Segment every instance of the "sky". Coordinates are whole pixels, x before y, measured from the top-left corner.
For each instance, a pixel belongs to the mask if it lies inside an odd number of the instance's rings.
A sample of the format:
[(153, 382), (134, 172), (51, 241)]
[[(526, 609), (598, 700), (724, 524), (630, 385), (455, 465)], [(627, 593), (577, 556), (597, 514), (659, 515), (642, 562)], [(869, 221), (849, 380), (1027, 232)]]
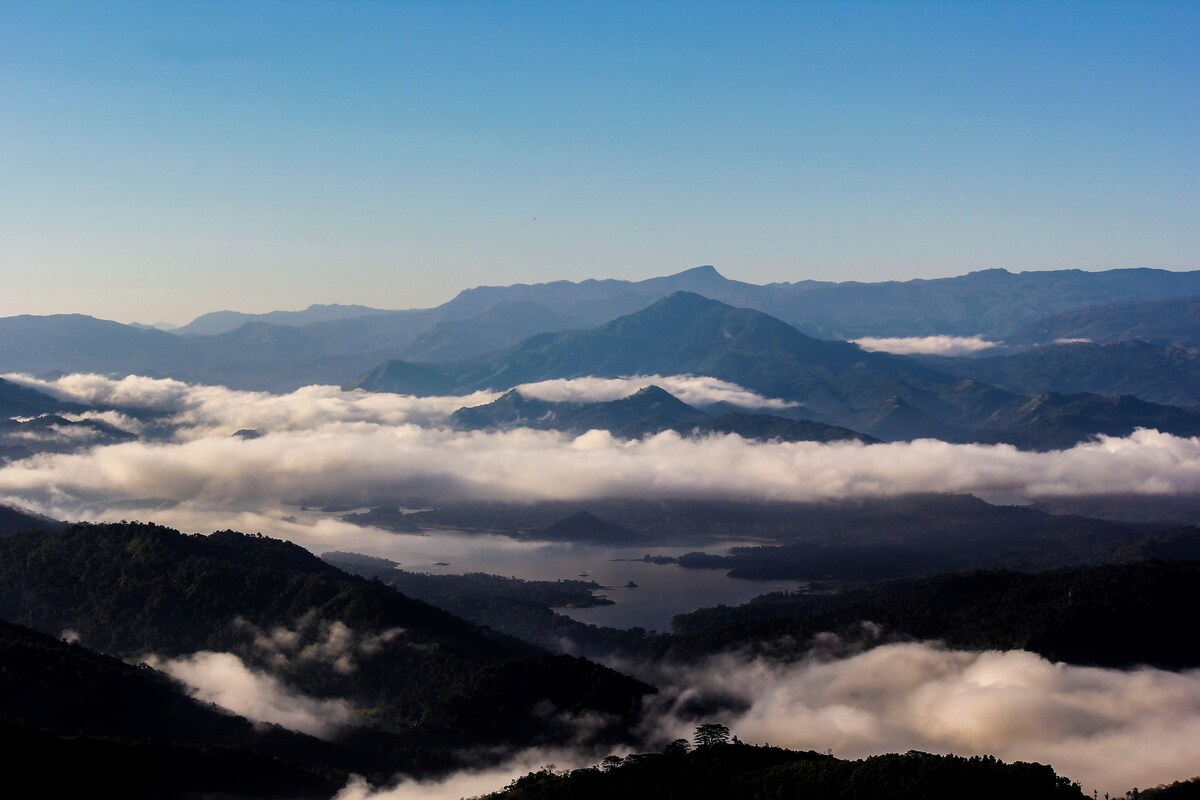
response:
[(1200, 268), (1200, 2), (881, 3), (629, 2), (0, 2), (0, 315), (78, 312), (123, 321), (184, 323), (204, 311), (300, 308), (319, 301), (401, 308), (433, 306), (470, 286), (598, 277), (641, 279), (711, 263), (729, 277), (752, 282), (939, 277), (995, 266), (1010, 269)]

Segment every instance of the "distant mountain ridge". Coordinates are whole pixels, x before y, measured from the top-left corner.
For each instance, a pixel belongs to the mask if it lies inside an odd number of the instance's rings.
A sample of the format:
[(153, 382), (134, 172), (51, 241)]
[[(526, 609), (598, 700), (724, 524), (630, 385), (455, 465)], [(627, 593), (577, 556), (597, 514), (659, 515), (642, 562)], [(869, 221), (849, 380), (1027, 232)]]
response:
[(1107, 344), (1097, 344), (1085, 342), (1049, 345), (1013, 354), (967, 358), (926, 357), (921, 360), (933, 368), (962, 377), (981, 380), (1019, 394), (1034, 395), (1046, 392), (1071, 393), (1090, 393), (1111, 396), (1132, 394), (1150, 402), (1182, 406), (1200, 406), (1200, 346), (1183, 347), (1131, 340)]
[(243, 325), (255, 322), (287, 326), (300, 326), (315, 323), (394, 313), (388, 310), (359, 305), (323, 304), (312, 304), (305, 309), (296, 311), (281, 310), (262, 313), (239, 312), (227, 310), (205, 313), (184, 325), (175, 328), (170, 331), (180, 335), (212, 335), (229, 332)]
[(686, 435), (735, 433), (747, 439), (794, 441), (847, 441), (874, 442), (873, 438), (848, 429), (808, 420), (798, 420), (764, 414), (737, 412), (710, 414), (683, 402), (659, 386), (649, 385), (623, 399), (588, 403), (552, 402), (525, 397), (519, 390), (511, 390), (492, 402), (484, 405), (459, 409), (450, 418), (451, 424), (464, 429), (506, 429), (520, 427), (563, 431), (576, 434), (595, 429), (606, 430), (621, 438), (637, 438), (670, 430)]
[[(463, 393), (481, 389), (504, 390), (522, 384), (557, 378), (691, 373), (730, 381), (767, 396), (801, 401), (806, 417), (862, 431), (854, 422), (862, 414), (871, 414), (891, 397), (899, 396), (922, 406), (927, 413), (971, 427), (1015, 396), (978, 383), (963, 382), (902, 357), (864, 351), (851, 343), (816, 340), (761, 312), (737, 308), (687, 292), (678, 292), (643, 310), (593, 329), (535, 336), (500, 354), (435, 367), (421, 366), (421, 382), (427, 386), (437, 378), (443, 390)], [(350, 387), (381, 391), (415, 392), (411, 378), (418, 366), (392, 360), (351, 382)]]
[(640, 281), (598, 280), (475, 288), (463, 291), (443, 307), (449, 316), (478, 313), (499, 300), (527, 300), (595, 325), (637, 310), (676, 291), (689, 291), (731, 305), (763, 311), (820, 338), (845, 339), (867, 336), (981, 335), (999, 339), (1040, 318), (1092, 305), (1134, 300), (1152, 300), (1200, 294), (1200, 271), (1181, 272), (1147, 269), (1124, 269), (1095, 272), (1064, 270), (1012, 273), (1002, 269), (987, 269), (956, 277), (873, 283), (812, 281), (759, 285), (728, 279), (708, 264), (668, 276)]
[(876, 283), (803, 281), (760, 285), (727, 279), (710, 265), (644, 281), (593, 280), (467, 289), (437, 308), (392, 311), (364, 306), (315, 305), (306, 310), (249, 314), (216, 311), (170, 333), (74, 315), (0, 318), (0, 371), (134, 373), (269, 391), (288, 391), (310, 383), (342, 384), (390, 357), (444, 362), (476, 357), (504, 349), (535, 333), (596, 326), (642, 309), (676, 291), (688, 291), (738, 307), (759, 310), (815, 336), (834, 340), (870, 336), (978, 335), (1000, 340), (1048, 316), (1120, 301), (1158, 301), (1200, 294), (1200, 273), (1136, 269), (1092, 273), (1075, 270), (1015, 273), (990, 269), (952, 278)]
[[(801, 403), (795, 414), (887, 440), (933, 437), (951, 441), (1009, 442), (1036, 449), (1067, 446), (1097, 433), (1125, 435), (1142, 425), (1185, 436), (1196, 432), (1200, 412), (1132, 400), (1113, 402), (1082, 395), (1055, 400), (1059, 413), (1031, 418), (1010, 411), (1027, 405), (1030, 399), (977, 380), (962, 380), (906, 357), (866, 351), (852, 344), (814, 339), (759, 311), (737, 308), (687, 292), (678, 292), (642, 310), (593, 329), (537, 335), (502, 353), (438, 366), (388, 361), (349, 384), (349, 388), (414, 393), (430, 388), (458, 394), (487, 389), (502, 391), (521, 384), (564, 378), (684, 373), (706, 375), (735, 383), (761, 394)], [(522, 421), (523, 426), (574, 429), (595, 427), (624, 432), (629, 420), (616, 413), (620, 406), (593, 404), (587, 413), (602, 415), (589, 422), (581, 409), (561, 409), (509, 394), (490, 408), (462, 410), (457, 421), (474, 428), (490, 413), (492, 425)], [(659, 423), (660, 428), (692, 424), (681, 420), (673, 426)]]
[(1181, 297), (1090, 305), (1037, 320), (1017, 330), (1009, 338), (1013, 344), (1048, 344), (1063, 340), (1083, 339), (1100, 344), (1132, 340), (1160, 343), (1186, 343), (1200, 346), (1200, 294)]

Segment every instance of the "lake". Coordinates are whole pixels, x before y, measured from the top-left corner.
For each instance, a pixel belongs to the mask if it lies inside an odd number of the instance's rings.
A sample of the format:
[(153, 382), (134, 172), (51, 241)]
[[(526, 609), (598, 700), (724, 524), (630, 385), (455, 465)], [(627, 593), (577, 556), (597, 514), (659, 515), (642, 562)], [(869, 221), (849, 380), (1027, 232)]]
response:
[[(659, 565), (640, 560), (645, 555), (677, 556), (700, 549), (717, 554), (738, 543), (710, 543), (687, 547), (616, 547), (517, 540), (499, 535), (443, 530), (431, 530), (425, 535), (392, 534), (389, 539), (373, 538), (369, 553), (399, 562), (404, 570), (433, 574), (460, 574), (479, 572), (532, 580), (580, 579), (594, 581), (607, 588), (595, 592), (614, 601), (614, 605), (558, 610), (564, 614), (582, 622), (621, 628), (641, 627), (651, 630), (668, 631), (671, 616), (705, 606), (742, 604), (766, 592), (797, 589), (802, 585), (795, 581), (752, 581), (729, 578), (724, 570), (684, 569), (674, 564)], [(625, 588), (631, 580), (638, 588)]]

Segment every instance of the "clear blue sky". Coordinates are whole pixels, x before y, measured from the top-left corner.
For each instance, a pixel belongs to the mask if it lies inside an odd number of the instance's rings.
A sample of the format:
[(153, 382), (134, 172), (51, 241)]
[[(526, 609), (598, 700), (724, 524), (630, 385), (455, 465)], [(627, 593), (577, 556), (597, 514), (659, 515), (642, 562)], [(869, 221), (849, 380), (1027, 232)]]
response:
[(409, 308), (437, 304), (467, 286), (595, 277), (645, 278), (707, 263), (745, 281), (935, 277), (984, 268), (1200, 267), (1200, 2), (867, 3), (483, 2), (0, 2), (0, 314), (78, 312), (123, 320), (182, 322), (218, 307), (257, 311), (329, 301)]

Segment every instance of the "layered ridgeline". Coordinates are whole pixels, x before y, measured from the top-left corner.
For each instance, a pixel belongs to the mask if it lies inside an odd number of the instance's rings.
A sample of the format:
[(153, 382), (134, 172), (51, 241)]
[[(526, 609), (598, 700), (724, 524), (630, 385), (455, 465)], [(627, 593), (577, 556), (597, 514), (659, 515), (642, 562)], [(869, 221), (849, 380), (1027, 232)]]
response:
[(0, 378), (0, 463), (25, 457), (40, 452), (68, 452), (99, 444), (111, 444), (134, 439), (133, 435), (99, 419), (78, 417), (79, 413), (96, 410), (85, 405), (66, 401)]
[(17, 625), (0, 621), (0, 728), (8, 764), (69, 764), (69, 769), (47, 770), (38, 777), (40, 789), (51, 797), (94, 793), (98, 790), (129, 798), (165, 798), (213, 795), (248, 797), (329, 797), (343, 785), (352, 770), (366, 762), (341, 746), (275, 725), (256, 724), (188, 696), (184, 687), (161, 672), (125, 662)]
[(86, 406), (61, 400), (44, 393), (0, 378), (0, 419), (8, 419), (14, 417), (35, 417), (43, 414), (77, 412), (86, 410)]
[[(487, 631), (378, 583), (345, 574), (293, 544), (226, 531), (208, 536), (189, 536), (155, 525), (75, 525), (58, 534), (23, 534), (0, 540), (0, 617), (57, 636), (65, 631), (82, 645), (123, 658), (156, 657), (158, 663), (177, 666), (219, 697), (222, 684), (238, 676), (271, 687), (292, 708), (310, 708), (324, 734), (355, 754), (355, 770), (382, 779), (395, 770), (420, 772), (450, 765), (453, 751), (470, 746), (518, 746), (590, 736), (618, 736), (634, 718), (650, 686), (581, 659), (557, 656)], [(586, 732), (574, 725), (576, 718), (589, 719)]]
[[(609, 499), (520, 503), (463, 502), (407, 513), (384, 507), (343, 516), (346, 521), (411, 532), (444, 528), (493, 532), (506, 531), (519, 538), (619, 546), (687, 546), (697, 551), (676, 557), (656, 556), (654, 560), (690, 568), (729, 570), (737, 578), (765, 580), (875, 580), (962, 570), (1004, 568), (1030, 571), (1083, 564), (1111, 563), (1148, 558), (1194, 557), (1200, 547), (1197, 529), (1167, 522), (1131, 524), (1066, 514), (1054, 514), (1028, 507), (992, 505), (969, 495), (911, 495), (903, 497), (822, 503), (660, 499), (655, 500)], [(721, 549), (705, 549), (705, 541), (721, 543)], [(729, 542), (740, 540), (748, 544), (729, 548)]]
[(1192, 560), (1146, 560), (1033, 572), (985, 570), (879, 582), (813, 581), (800, 591), (767, 593), (744, 605), (704, 608), (672, 618), (670, 633), (612, 629), (586, 624), (554, 612), (556, 607), (588, 605), (601, 587), (581, 581), (559, 582), (526, 581), (487, 575), (431, 575), (412, 572), (347, 553), (327, 553), (325, 558), (351, 572), (374, 578), (469, 619), (544, 647), (647, 663), (694, 663), (714, 655), (733, 653), (786, 662), (810, 658), (815, 644), (832, 640), (848, 653), (896, 642), (937, 640), (953, 647), (977, 651), (1026, 650), (1058, 662), (1125, 668), (1144, 664), (1171, 670), (1200, 668), (1200, 641), (1181, 635), (1176, 622), (1178, 609), (1187, 606), (1200, 572), (1200, 538), (1192, 537)]
[(1200, 346), (1167, 344), (1131, 340), (1105, 344), (1082, 341), (1048, 345), (1012, 354), (967, 358), (927, 357), (921, 360), (935, 369), (964, 378), (980, 380), (1019, 394), (1034, 395), (1049, 392), (1066, 394), (1089, 393), (1108, 396), (1133, 395), (1150, 402), (1190, 407), (1200, 405)]
[[(1053, 661), (1124, 668), (1147, 665), (1174, 670), (1200, 667), (1200, 644), (1193, 637), (1181, 636), (1175, 619), (1179, 609), (1187, 606), (1200, 573), (1200, 560), (1154, 560), (1094, 566), (1082, 566), (1040, 572), (990, 571), (957, 573), (832, 590), (815, 588), (807, 592), (766, 594), (743, 606), (701, 609), (672, 619), (674, 635), (646, 643), (660, 657), (691, 660), (722, 652), (753, 652), (772, 659), (792, 660), (807, 656), (816, 636), (834, 632), (844, 644), (869, 647), (900, 640), (934, 640), (968, 650), (1028, 650)], [(1193, 538), (1192, 557), (1200, 556), (1199, 540)]]
[[(1029, 399), (976, 380), (964, 380), (905, 357), (864, 350), (850, 343), (817, 340), (766, 314), (681, 292), (659, 301), (648, 308), (593, 329), (538, 335), (498, 354), (441, 365), (389, 360), (350, 383), (348, 387), (415, 394), (460, 394), (483, 389), (500, 390), (551, 379), (685, 373), (710, 376), (742, 386), (765, 396), (795, 402), (792, 416), (829, 423), (890, 441), (926, 437), (955, 441), (1007, 442), (1038, 448), (1067, 446), (1097, 433), (1124, 435), (1141, 426), (1187, 436), (1200, 432), (1200, 414), (1194, 411), (1084, 397), (1058, 399), (1050, 405), (1071, 404), (1070, 412), (1055, 416), (1045, 413), (1047, 402), (1034, 404), (1044, 412), (1032, 417)], [(550, 427), (561, 414), (544, 406), (525, 404), (519, 396), (509, 395), (491, 409), (459, 411), (458, 420), (469, 428), (521, 419), (536, 427), (540, 418)], [(585, 424), (588, 414), (602, 421), (604, 408), (564, 410), (574, 428)]]
[(1089, 305), (1037, 320), (1016, 330), (1008, 338), (1010, 345), (1045, 344), (1061, 341), (1084, 340), (1100, 344), (1134, 340), (1161, 344), (1176, 343), (1200, 347), (1200, 293), (1180, 297)]
[[(1030, 330), (1059, 324), (1040, 321), (1086, 308), (1102, 308), (1125, 301), (1155, 301), (1200, 294), (1199, 275), (1146, 269), (1130, 269), (1093, 272), (1070, 270), (1011, 273), (998, 268), (950, 278), (876, 283), (811, 281), (758, 285), (726, 278), (710, 265), (667, 276), (640, 281), (604, 280), (470, 288), (434, 310), (439, 318), (429, 326), (441, 332), (430, 339), (455, 340), (463, 347), (470, 334), (521, 326), (520, 319), (540, 316), (541, 329), (517, 334), (518, 339), (535, 332), (597, 325), (640, 309), (676, 291), (689, 291), (731, 304), (761, 310), (824, 338), (854, 338), (863, 336), (982, 335), (992, 338), (1014, 338)], [(181, 334), (221, 334), (251, 323), (299, 326), (370, 316), (416, 314), (355, 306), (315, 305), (303, 311), (250, 314), (224, 311), (207, 314), (174, 331)], [(1157, 309), (1146, 309), (1143, 316), (1155, 317)], [(500, 325), (494, 329), (487, 321), (489, 317)], [(1128, 320), (1137, 310), (1123, 312)]]
[(847, 429), (808, 420), (799, 420), (765, 414), (740, 412), (708, 413), (681, 401), (660, 387), (651, 385), (619, 400), (589, 403), (571, 402), (551, 402), (527, 397), (514, 389), (488, 404), (460, 409), (450, 417), (450, 424), (467, 430), (501, 430), (521, 427), (579, 433), (594, 429), (607, 430), (620, 438), (638, 438), (670, 430), (689, 435), (736, 434), (748, 439), (790, 441), (875, 441), (870, 437)]
[[(765, 396), (803, 402), (805, 412), (859, 431), (855, 423), (864, 415), (874, 413), (893, 396), (910, 403), (919, 399), (925, 414), (963, 425), (979, 424), (990, 410), (1014, 399), (1009, 393), (953, 378), (911, 361), (884, 353), (867, 353), (851, 343), (814, 340), (784, 322), (757, 311), (729, 306), (696, 294), (680, 292), (647, 308), (593, 329), (535, 336), (500, 354), (436, 367), (439, 394), (457, 394), (483, 389), (500, 390), (553, 378), (610, 377), (644, 374), (702, 374), (738, 384)], [(378, 391), (416, 392), (413, 366), (392, 360), (361, 376), (349, 386)]]
[[(806, 281), (760, 285), (728, 280), (711, 267), (700, 267), (674, 275), (642, 281), (598, 280), (469, 289), (437, 308), (394, 311), (358, 306), (313, 306), (305, 311), (256, 314), (217, 311), (171, 333), (77, 315), (21, 316), (0, 319), (0, 371), (134, 373), (252, 389), (291, 390), (310, 383), (341, 384), (388, 358), (448, 363), (503, 349), (537, 333), (592, 327), (645, 308), (676, 291), (689, 291), (723, 302), (768, 313), (813, 335), (830, 339), (934, 335), (983, 336), (993, 341), (1014, 338), (1019, 331), (1036, 330), (1041, 318), (1122, 301), (1156, 301), (1200, 295), (1200, 273), (1151, 270), (1009, 272), (991, 269), (954, 278), (871, 284)], [(1173, 312), (1148, 306), (1133, 312), (1152, 319)], [(1124, 324), (1134, 335), (1144, 325), (1136, 320)], [(1055, 322), (1047, 330), (1069, 329)], [(1126, 314), (1121, 309), (1095, 314)]]

